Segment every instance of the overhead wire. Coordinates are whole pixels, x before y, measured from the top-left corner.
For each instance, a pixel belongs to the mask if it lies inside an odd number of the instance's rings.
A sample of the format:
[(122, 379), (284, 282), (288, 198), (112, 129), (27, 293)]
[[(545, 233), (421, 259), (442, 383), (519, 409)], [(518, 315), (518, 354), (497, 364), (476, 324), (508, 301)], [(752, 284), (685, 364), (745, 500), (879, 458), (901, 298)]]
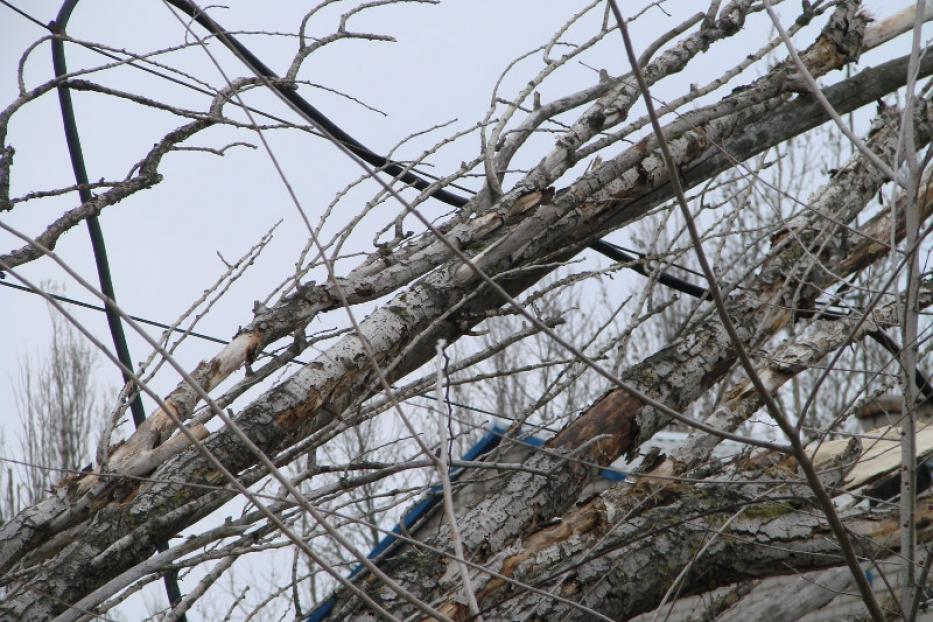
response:
[[(107, 51), (87, 42), (69, 39), (69, 41), (86, 49), (114, 61), (120, 62), (130, 67), (150, 74), (200, 94), (212, 97), (217, 96), (216, 92), (181, 79)], [(7, 7), (39, 27), (53, 34), (51, 26), (42, 22), (28, 13), (12, 4), (7, 0), (0, 0), (0, 4)], [(245, 105), (243, 107), (250, 112), (284, 125), (289, 125), (290, 122), (279, 116), (251, 106)], [(412, 167), (413, 172), (431, 179), (440, 180), (440, 176)], [(312, 127), (304, 127), (300, 129), (320, 138), (328, 138)], [(465, 192), (476, 193), (471, 189), (451, 182), (450, 186)], [(236, 102), (230, 102), (237, 106), (241, 105)]]
[[(648, 278), (656, 274), (658, 282), (668, 287), (706, 301), (708, 295), (706, 289), (674, 276), (663, 270), (655, 271), (650, 268), (645, 254), (602, 240), (596, 240), (589, 245), (591, 249), (617, 262), (624, 263), (628, 269)], [(337, 126), (328, 118), (298, 95), (294, 94), (294, 102), (304, 113), (330, 131), (332, 126), (340, 131), (333, 137), (369, 163), (390, 174), (401, 166), (371, 151)], [(226, 38), (231, 46), (270, 80), (279, 80), (278, 76), (273, 72), (234, 37), (184, 0), (171, 0), (171, 4), (184, 11), (222, 41)], [(131, 61), (126, 61), (127, 65), (205, 95), (214, 96), (209, 90)], [(455, 207), (463, 207), (470, 200), (445, 190), (432, 191), (431, 197)], [(0, 0), (0, 4), (8, 7), (37, 25), (52, 32), (50, 27), (5, 0)], [(245, 106), (249, 111), (281, 124), (289, 124), (285, 119), (250, 106)], [(113, 60), (121, 61), (125, 59), (84, 42), (75, 42), (86, 48)], [(411, 184), (416, 174), (436, 180), (437, 176), (412, 168), (413, 173), (400, 177), (401, 181)], [(293, 90), (281, 89), (279, 84), (272, 82), (272, 86), (283, 93), (295, 93)], [(312, 128), (306, 128), (309, 132), (322, 138), (328, 138)], [(414, 188), (421, 189), (427, 188), (428, 184), (422, 180)], [(696, 271), (673, 263), (672, 266), (692, 273)], [(474, 193), (472, 189), (450, 184), (459, 190)]]
[[(28, 287), (9, 282), (5, 280), (0, 280), (0, 285), (29, 293), (43, 297), (50, 297), (62, 302), (99, 312), (107, 312), (104, 307), (61, 295), (46, 291), (37, 291)], [(228, 344), (229, 340), (224, 339), (174, 326), (161, 322), (144, 318), (139, 316), (127, 314), (129, 317), (140, 323), (171, 331), (185, 334), (192, 337), (224, 345)]]
[[(418, 189), (426, 189), (429, 184), (416, 178), (418, 173), (437, 180), (436, 176), (419, 172), (407, 172), (400, 165), (370, 150), (346, 132), (292, 89), (283, 88), (277, 75), (234, 36), (187, 0), (167, 0), (173, 5), (183, 11), (221, 41), (254, 70), (270, 80), (269, 85), (278, 91), (297, 107), (303, 116), (322, 127), (330, 134), (329, 140), (337, 140), (368, 163), (396, 176), (402, 181)], [(626, 264), (626, 267), (647, 278), (655, 277), (660, 284), (700, 300), (709, 300), (709, 293), (707, 289), (674, 276), (663, 270), (650, 269), (648, 255), (604, 240), (598, 240), (589, 244), (590, 248), (614, 261)], [(211, 91), (141, 65), (128, 61), (129, 65), (203, 94), (212, 95)], [(432, 192), (431, 197), (455, 207), (463, 207), (470, 200), (440, 188)], [(797, 310), (798, 316), (834, 319), (845, 316), (845, 312), (836, 312), (821, 308), (821, 311)], [(0, 3), (42, 28), (54, 32), (52, 25), (47, 25), (5, 0)], [(923, 375), (918, 373), (917, 381), (925, 396), (931, 395), (930, 384)], [(85, 47), (114, 60), (125, 60), (87, 43), (78, 42)], [(281, 123), (288, 123), (283, 118), (247, 106), (250, 111)], [(218, 343), (228, 343), (228, 341), (189, 331), (192, 336)], [(141, 322), (167, 329), (172, 328), (163, 323), (133, 316)], [(890, 350), (891, 344), (882, 337), (871, 335), (886, 349)], [(695, 270), (676, 264), (670, 266), (695, 274)], [(312, 134), (327, 137), (311, 129)], [(185, 333), (184, 329), (174, 329)]]
[[(89, 188), (89, 181), (70, 90), (65, 84), (59, 84), (57, 88), (61, 113), (70, 160), (82, 203), (89, 203), (93, 198)], [(101, 292), (111, 300), (117, 300), (112, 280), (103, 232), (97, 216), (92, 214), (85, 219), (87, 225), (100, 286)], [(105, 313), (117, 356), (125, 367), (132, 368), (133, 364), (129, 351), (123, 327), (118, 314), (110, 305), (105, 305)], [(63, 42), (60, 37), (54, 37), (51, 42), (53, 66), (56, 78), (60, 79), (68, 73)], [(63, 34), (71, 15), (79, 0), (64, 0), (56, 19), (49, 27), (54, 34)], [(146, 417), (140, 393), (136, 391), (131, 402), (131, 410), (134, 422), (137, 427), (142, 424)], [(131, 381), (127, 374), (123, 373), (124, 384)]]
[(12, 4), (6, 0), (0, 0), (0, 4), (4, 5), (29, 21), (38, 26), (47, 30), (50, 30), (49, 26), (43, 23), (36, 18)]
[[(675, 290), (706, 301), (708, 296), (706, 289), (674, 276), (663, 270), (652, 270), (649, 266), (649, 256), (645, 253), (603, 240), (598, 240), (590, 244), (590, 248), (614, 261), (626, 264), (625, 267), (647, 278), (657, 275), (658, 282)], [(125, 59), (85, 42), (73, 41), (73, 42), (112, 60), (124, 62), (129, 66), (156, 76), (204, 95), (214, 96), (216, 93), (167, 74)], [(51, 32), (50, 27), (12, 4), (7, 0), (0, 0), (0, 4), (6, 6), (31, 22)], [(281, 117), (250, 106), (244, 106), (248, 111), (284, 125), (290, 123)], [(467, 199), (459, 197), (453, 202), (445, 200), (450, 193), (441, 196), (431, 195), (437, 199), (457, 207), (465, 205)], [(670, 267), (679, 269), (691, 274), (702, 276), (699, 272), (676, 263), (670, 263)], [(416, 169), (411, 169), (416, 173), (432, 179), (439, 179), (439, 177)], [(312, 128), (301, 128), (321, 138), (329, 138)], [(471, 189), (451, 184), (452, 187), (475, 194)], [(823, 311), (823, 317), (836, 317), (830, 312)], [(248, 52), (231, 34), (231, 39)], [(349, 146), (351, 144), (337, 139), (337, 142), (343, 142)], [(177, 2), (171, 3), (183, 9)], [(263, 63), (262, 67), (267, 69)]]
[[(102, 228), (96, 215), (92, 214), (85, 219), (91, 243), (100, 288), (105, 302), (104, 311), (124, 383), (137, 389), (130, 394), (130, 409), (135, 427), (139, 428), (145, 421), (146, 415), (142, 400), (142, 392), (129, 371), (134, 367), (123, 326), (123, 322), (115, 306), (116, 297)], [(56, 88), (69, 156), (82, 204), (93, 200), (70, 90), (66, 83), (60, 82)], [(68, 22), (79, 0), (64, 0), (54, 22), (49, 25), (49, 29), (55, 36), (51, 40), (52, 63), (56, 78), (60, 80), (68, 73), (63, 37)], [(169, 570), (163, 574), (163, 584), (170, 606), (175, 606), (183, 600), (177, 570)], [(160, 552), (168, 550), (168, 541), (156, 541), (155, 546)], [(178, 617), (179, 622), (187, 622), (186, 614), (182, 611)]]

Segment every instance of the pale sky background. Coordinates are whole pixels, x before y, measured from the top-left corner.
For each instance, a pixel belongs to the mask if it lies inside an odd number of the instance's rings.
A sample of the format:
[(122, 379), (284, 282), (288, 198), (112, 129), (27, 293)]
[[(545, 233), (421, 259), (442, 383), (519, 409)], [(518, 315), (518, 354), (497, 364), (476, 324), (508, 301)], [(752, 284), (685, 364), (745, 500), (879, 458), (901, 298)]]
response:
[[(231, 261), (246, 251), (273, 223), (283, 220), (266, 252), (195, 330), (227, 339), (251, 319), (252, 301), (263, 298), (289, 272), (308, 235), (264, 151), (232, 148), (224, 158), (191, 152), (169, 154), (161, 166), (164, 182), (104, 211), (100, 220), (105, 233), (118, 300), (126, 312), (169, 323), (224, 270), (216, 252)], [(566, 0), (445, 0), (438, 5), (410, 4), (375, 9), (350, 22), (355, 30), (392, 34), (398, 43), (338, 42), (307, 60), (300, 77), (353, 95), (388, 114), (384, 117), (323, 91), (302, 87), (305, 97), (372, 150), (383, 153), (408, 134), (457, 118), (456, 128), (466, 128), (486, 114), (493, 84), (510, 60), (540, 45), (583, 3)], [(163, 133), (180, 124), (173, 116), (95, 94), (73, 93), (90, 179), (121, 179)], [(184, 41), (184, 29), (160, 0), (81, 1), (67, 30), (77, 38), (136, 51), (158, 50)], [(54, 91), (15, 115), (8, 140), (16, 149), (11, 195), (74, 184)], [(267, 134), (312, 223), (344, 185), (362, 171), (324, 140), (294, 131)], [(0, 287), (0, 320), (6, 329), (0, 350), (0, 427), (9, 448), (15, 448), (18, 424), (12, 389), (22, 357), (40, 355), (48, 342), (49, 322), (45, 303), (37, 297)], [(652, 88), (660, 100), (682, 93), (687, 82), (703, 83), (763, 44), (769, 29), (767, 15), (757, 14), (741, 35), (717, 44), (681, 74)], [(294, 32), (311, 2), (229, 0), (229, 9), (213, 9), (212, 16), (230, 30)], [(16, 65), (25, 47), (46, 33), (0, 5), (0, 108), (16, 98)], [(88, 76), (94, 80), (203, 111), (206, 98), (129, 68)], [(709, 3), (683, 0), (664, 3), (672, 18), (654, 9), (632, 27), (639, 48)], [(0, 217), (29, 234), (37, 235), (54, 215), (77, 204), (75, 194), (63, 198), (28, 203)], [(86, 229), (82, 224), (62, 237), (56, 251), (89, 281), (97, 284)], [(242, 36), (241, 40), (276, 71), (282, 73), (298, 42), (292, 37)], [(540, 93), (544, 102), (593, 83), (594, 71), (574, 63), (546, 82)], [(617, 76), (626, 70), (620, 36), (612, 34), (584, 60)], [(160, 58), (215, 85), (223, 81), (198, 48)], [(473, 134), (430, 159), (443, 175), (478, 153), (478, 136)], [(48, 279), (67, 283), (67, 295), (87, 301), (94, 299), (46, 259), (21, 268), (35, 282)], [(236, 139), (258, 144), (255, 134), (213, 128), (185, 144), (218, 148)], [(53, 75), (47, 42), (34, 52), (26, 66), (26, 85), (37, 85)], [(499, 92), (509, 98), (541, 67), (540, 53), (518, 65)], [(59, 3), (45, 0), (9, 0), (46, 24), (54, 18)], [(219, 346), (190, 339), (177, 355), (188, 369)], [(908, 52), (908, 35), (862, 58), (861, 68)], [(70, 308), (104, 343), (111, 344), (103, 314)], [(350, 1), (325, 10), (310, 29), (316, 34), (330, 33)], [(296, 118), (276, 99), (254, 91), (247, 101), (289, 119)], [(451, 131), (446, 129), (411, 143), (397, 157), (413, 157)], [(246, 70), (217, 44), (210, 46), (231, 76), (247, 76)], [(69, 45), (69, 69), (99, 62), (99, 57)], [(116, 388), (120, 374), (100, 357), (99, 383)], [(877, 16), (909, 3), (875, 0), (863, 4)], [(581, 42), (603, 14), (598, 10), (569, 36)], [(371, 183), (337, 208), (349, 211), (372, 194)], [(134, 361), (143, 360), (149, 349), (127, 329)], [(178, 379), (163, 371), (152, 386), (163, 395)], [(369, 248), (372, 226), (347, 245), (357, 251)], [(0, 232), (0, 248), (4, 252), (21, 244)], [(539, 150), (524, 148), (539, 157), (554, 138), (538, 138)], [(431, 201), (422, 208), (436, 215), (446, 207)], [(646, 3), (623, 2), (627, 14)], [(626, 242), (624, 232), (610, 239)], [(750, 80), (736, 80), (726, 90)]]

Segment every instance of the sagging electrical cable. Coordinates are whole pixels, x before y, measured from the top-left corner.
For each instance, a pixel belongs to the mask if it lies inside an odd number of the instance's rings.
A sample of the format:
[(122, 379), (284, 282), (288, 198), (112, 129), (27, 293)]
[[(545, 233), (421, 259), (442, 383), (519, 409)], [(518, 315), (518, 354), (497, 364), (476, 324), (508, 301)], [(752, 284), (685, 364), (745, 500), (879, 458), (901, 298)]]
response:
[[(134, 365), (129, 351), (121, 318), (114, 307), (116, 300), (103, 232), (96, 215), (91, 215), (86, 219), (101, 292), (106, 296), (105, 313), (117, 356), (124, 369), (132, 369)], [(65, 82), (57, 84), (57, 89), (68, 150), (81, 201), (88, 204), (93, 198), (89, 189), (89, 182), (72, 102), (70, 90)], [(53, 66), (56, 78), (61, 80), (67, 73), (63, 36), (56, 36), (51, 39)], [(79, 0), (64, 0), (56, 19), (49, 29), (57, 35), (65, 35), (65, 28)], [(178, 570), (167, 570), (162, 578), (169, 603), (174, 606), (181, 602), (182, 597), (178, 581)], [(137, 428), (145, 421), (146, 415), (139, 390), (133, 390), (130, 407), (134, 423)], [(160, 551), (168, 550), (168, 542), (158, 542), (155, 547)], [(125, 385), (133, 382), (126, 372), (121, 372)], [(183, 612), (179, 617), (180, 622), (187, 622)]]
[[(372, 151), (344, 130), (306, 100), (295, 89), (284, 86), (280, 77), (231, 34), (189, 0), (164, 0), (189, 16), (220, 41), (255, 73), (265, 78), (270, 86), (293, 105), (310, 122), (323, 128), (332, 136), (347, 146), (349, 150), (369, 164), (418, 190), (426, 190), (431, 185), (428, 181), (407, 170), (401, 165)], [(644, 276), (650, 276), (651, 272), (643, 259), (633, 256), (602, 240), (589, 244), (590, 248), (616, 261), (626, 262), (629, 268)], [(707, 294), (705, 289), (663, 272), (657, 277), (662, 284), (692, 296), (704, 298)], [(433, 189), (429, 196), (454, 207), (464, 207), (470, 199), (443, 189)]]

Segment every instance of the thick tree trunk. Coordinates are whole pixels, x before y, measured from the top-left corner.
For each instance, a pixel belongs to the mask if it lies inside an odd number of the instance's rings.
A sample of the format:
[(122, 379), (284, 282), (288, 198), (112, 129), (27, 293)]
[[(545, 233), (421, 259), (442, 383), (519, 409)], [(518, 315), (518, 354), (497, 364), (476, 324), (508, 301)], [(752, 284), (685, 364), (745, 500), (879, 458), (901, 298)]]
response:
[[(593, 474), (592, 465), (606, 465), (651, 437), (671, 421), (669, 416), (648, 406), (623, 389), (612, 389), (547, 444), (551, 451), (535, 454), (525, 463), (536, 471), (549, 473), (548, 478), (523, 471), (509, 475), (500, 493), (483, 499), (463, 515), (460, 535), (472, 561), (496, 564), (501, 551), (507, 550), (536, 527), (567, 512)], [(890, 229), (890, 213), (881, 214), (861, 228), (867, 236), (850, 248), (838, 234), (838, 228), (853, 220), (885, 180), (870, 163), (858, 155), (813, 199), (813, 216), (788, 224), (788, 229), (774, 238), (775, 248), (755, 283), (729, 301), (730, 314), (747, 348), (767, 338), (787, 324), (794, 308), (806, 309), (818, 292), (849, 273), (850, 266), (861, 266), (878, 257), (873, 233)], [(683, 337), (621, 375), (624, 382), (680, 412), (724, 376), (734, 361), (735, 350), (718, 319), (710, 319), (685, 330)], [(445, 572), (450, 536), (445, 527), (426, 541), (430, 548), (410, 547), (386, 563), (396, 577), (421, 599), (434, 603), (446, 590), (439, 580)], [(891, 110), (883, 112), (873, 130), (870, 143), (880, 156), (891, 157), (898, 142), (898, 114)], [(405, 617), (414, 613), (406, 604), (396, 602), (385, 591), (377, 590), (371, 595), (378, 600), (383, 595)], [(928, 202), (926, 215), (933, 210), (933, 202)], [(573, 532), (562, 534), (571, 539)]]

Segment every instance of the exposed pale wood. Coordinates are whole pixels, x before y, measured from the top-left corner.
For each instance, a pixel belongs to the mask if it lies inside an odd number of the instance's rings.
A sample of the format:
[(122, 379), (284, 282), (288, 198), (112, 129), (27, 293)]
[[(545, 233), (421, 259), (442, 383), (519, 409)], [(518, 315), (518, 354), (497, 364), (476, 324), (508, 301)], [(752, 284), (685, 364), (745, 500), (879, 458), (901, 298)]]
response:
[[(891, 472), (900, 466), (900, 427), (889, 426), (866, 433), (862, 436), (863, 450), (857, 463), (845, 478), (844, 487), (848, 490), (854, 490), (883, 475)], [(918, 457), (922, 458), (933, 453), (933, 423), (919, 424), (916, 439)], [(841, 439), (821, 443), (816, 450), (814, 461), (820, 464), (829, 463), (835, 455), (844, 450), (847, 439)]]

